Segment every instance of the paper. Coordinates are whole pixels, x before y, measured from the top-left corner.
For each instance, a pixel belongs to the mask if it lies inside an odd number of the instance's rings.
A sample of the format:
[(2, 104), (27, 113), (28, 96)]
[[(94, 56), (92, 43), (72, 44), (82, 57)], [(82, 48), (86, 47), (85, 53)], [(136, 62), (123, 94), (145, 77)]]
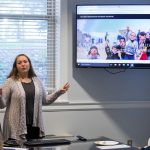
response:
[(107, 141), (106, 140), (104, 141), (95, 141), (94, 143), (97, 145), (104, 145), (102, 146), (106, 145), (104, 146), (115, 145), (119, 143), (120, 142), (114, 141), (109, 141), (111, 140)]
[(27, 148), (23, 148), (13, 147), (3, 147), (3, 150), (29, 150)]
[(107, 146), (97, 146), (97, 148), (102, 149), (113, 149), (126, 148), (130, 148), (130, 146), (128, 145), (122, 144), (118, 144), (120, 145)]

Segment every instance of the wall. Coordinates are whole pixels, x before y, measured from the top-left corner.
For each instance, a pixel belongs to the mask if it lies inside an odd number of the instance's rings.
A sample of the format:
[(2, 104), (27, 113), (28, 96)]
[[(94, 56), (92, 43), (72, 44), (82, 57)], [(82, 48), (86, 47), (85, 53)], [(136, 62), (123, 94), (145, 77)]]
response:
[[(113, 0), (91, 0), (68, 0), (68, 21), (63, 23), (63, 24), (67, 30), (63, 31), (63, 32), (68, 34), (67, 42), (66, 42), (68, 50), (68, 61), (66, 64), (68, 68), (68, 79), (71, 84), (71, 88), (69, 92), (68, 97), (70, 104), (72, 104), (73, 109), (76, 109), (76, 107), (80, 106), (82, 111), (68, 112), (71, 116), (72, 113), (73, 120), (78, 118), (79, 124), (81, 127), (80, 131), (83, 135), (90, 136), (95, 136), (104, 135), (115, 138), (124, 142), (125, 142), (129, 139), (132, 139), (135, 145), (145, 145), (149, 136), (149, 127), (150, 121), (146, 118), (150, 110), (150, 102), (149, 104), (150, 97), (149, 93), (150, 85), (150, 77), (149, 79), (150, 70), (143, 69), (131, 70), (125, 70), (124, 72), (113, 74), (109, 73), (104, 69), (94, 69), (88, 68), (82, 69), (74, 67), (74, 63), (72, 58), (74, 57), (74, 43), (75, 39), (74, 34), (75, 20), (74, 22), (75, 4), (114, 4), (112, 3), (120, 4), (150, 4), (148, 0), (141, 1), (133, 0), (129, 1)], [(72, 128), (71, 132), (75, 132), (76, 126), (76, 124), (71, 124)], [(123, 70), (108, 70), (114, 72), (122, 71)], [(77, 117), (73, 115), (75, 113)], [(75, 122), (71, 119), (70, 121)]]
[[(92, 102), (112, 102), (117, 101), (121, 102), (134, 101), (149, 101), (150, 95), (149, 97), (149, 92), (150, 84), (147, 84), (150, 80), (149, 76), (150, 70), (143, 69), (131, 70), (111, 70), (111, 69), (108, 71), (112, 72), (123, 71), (120, 73), (112, 74), (107, 72), (105, 69), (95, 69), (87, 68), (83, 69), (79, 68), (75, 68), (72, 59), (69, 59), (68, 67), (69, 69), (69, 79), (73, 85), (72, 90), (73, 92), (70, 93), (69, 98), (71, 102)], [(73, 54), (73, 52), (75, 49), (74, 43), (75, 39), (74, 33), (75, 23), (74, 18), (75, 8), (76, 4), (114, 4), (112, 3), (121, 4), (150, 4), (147, 0), (140, 2), (142, 1), (125, 1), (117, 0), (113, 1), (113, 0), (90, 1), (84, 0), (78, 1), (70, 0), (72, 1), (67, 1), (69, 2), (68, 13), (68, 26), (69, 30), (68, 34), (69, 40), (68, 45), (69, 43), (69, 58), (72, 58)], [(76, 88), (78, 93), (74, 92)]]
[[(150, 113), (150, 105), (149, 101), (150, 97), (149, 93), (150, 85), (150, 77), (149, 79), (150, 70), (127, 70), (124, 72), (113, 74), (108, 73), (105, 69), (83, 69), (75, 68), (73, 64), (73, 45), (74, 41), (73, 32), (74, 22), (73, 18), (75, 9), (75, 5), (80, 3), (99, 3), (103, 4), (112, 3), (146, 3), (146, 4), (150, 3), (149, 1), (144, 0), (141, 2), (137, 0), (132, 0), (124, 2), (120, 0), (100, 0), (62, 0), (61, 25), (62, 28), (61, 33), (61, 56), (62, 56), (60, 61), (61, 83), (69, 81), (71, 85), (71, 88), (65, 96), (62, 96), (62, 99), (68, 100), (68, 103), (62, 104), (54, 104), (49, 107), (43, 107), (43, 113), (46, 132), (48, 134), (58, 134), (69, 133), (75, 135), (79, 134), (84, 136), (88, 138), (93, 138), (101, 136), (106, 136), (126, 143), (128, 139), (132, 139), (134, 145), (138, 146), (142, 146), (146, 145), (149, 134), (150, 121), (148, 117)], [(3, 119), (4, 111), (1, 111), (0, 116), (1, 123)]]

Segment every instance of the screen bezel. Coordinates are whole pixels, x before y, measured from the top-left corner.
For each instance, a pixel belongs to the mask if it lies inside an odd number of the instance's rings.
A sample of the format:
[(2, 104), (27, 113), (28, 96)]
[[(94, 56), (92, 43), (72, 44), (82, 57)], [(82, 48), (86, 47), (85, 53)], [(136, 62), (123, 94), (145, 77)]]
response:
[[(110, 6), (146, 6), (150, 7), (150, 5), (142, 4), (129, 4), (131, 5), (127, 4), (78, 4), (76, 5), (75, 20), (75, 37), (74, 35), (75, 39), (75, 47), (74, 45), (75, 50), (74, 55), (75, 53), (74, 63), (76, 68), (123, 68), (128, 69), (126, 68), (131, 69), (150, 69), (150, 60), (146, 61), (148, 62), (142, 63), (137, 63), (133, 62), (135, 63), (128, 62), (120, 63), (120, 60), (114, 61), (116, 62), (108, 63), (104, 63), (106, 65), (103, 65), (103, 63), (98, 64), (100, 65), (98, 65), (95, 63), (88, 65), (89, 64), (82, 65), (78, 65), (77, 58), (77, 8), (80, 6), (107, 6), (105, 7)], [(141, 59), (140, 62), (142, 61)]]

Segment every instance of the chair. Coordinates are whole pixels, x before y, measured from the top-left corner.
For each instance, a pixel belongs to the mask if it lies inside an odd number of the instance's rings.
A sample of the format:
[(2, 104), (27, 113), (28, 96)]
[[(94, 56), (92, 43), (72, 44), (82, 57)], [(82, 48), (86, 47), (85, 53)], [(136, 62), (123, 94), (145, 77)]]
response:
[(2, 133), (1, 124), (0, 125), (0, 150), (4, 149), (3, 148), (3, 137)]

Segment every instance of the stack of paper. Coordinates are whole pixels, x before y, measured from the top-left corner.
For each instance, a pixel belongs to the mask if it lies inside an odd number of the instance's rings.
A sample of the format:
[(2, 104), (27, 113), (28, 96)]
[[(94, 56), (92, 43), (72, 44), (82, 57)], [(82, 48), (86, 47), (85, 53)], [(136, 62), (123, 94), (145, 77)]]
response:
[(29, 150), (27, 148), (23, 148), (13, 147), (3, 147), (3, 150)]
[(117, 144), (119, 145), (115, 145), (103, 146), (97, 146), (97, 148), (102, 149), (113, 149), (126, 148), (130, 148), (130, 146), (123, 144)]

